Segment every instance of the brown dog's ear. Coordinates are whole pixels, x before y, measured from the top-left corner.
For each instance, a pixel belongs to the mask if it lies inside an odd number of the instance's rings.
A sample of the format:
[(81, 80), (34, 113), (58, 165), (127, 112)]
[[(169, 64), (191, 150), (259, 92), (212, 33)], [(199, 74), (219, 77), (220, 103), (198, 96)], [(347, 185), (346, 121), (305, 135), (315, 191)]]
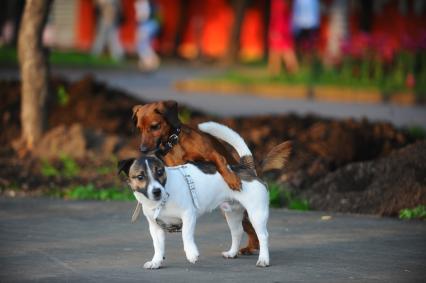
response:
[(163, 114), (167, 121), (172, 127), (176, 128), (180, 127), (181, 123), (178, 117), (178, 105), (176, 101), (170, 100), (168, 101), (164, 101), (163, 104), (165, 110)]
[(127, 159), (119, 161), (117, 165), (118, 173), (119, 175), (122, 171), (123, 172), (127, 175), (125, 176), (129, 176), (129, 171), (131, 166), (135, 160), (135, 158), (129, 158), (131, 159)]
[(137, 117), (136, 115), (140, 108), (142, 108), (142, 105), (135, 105), (132, 109), (132, 119), (134, 127), (134, 129), (136, 128), (137, 124)]

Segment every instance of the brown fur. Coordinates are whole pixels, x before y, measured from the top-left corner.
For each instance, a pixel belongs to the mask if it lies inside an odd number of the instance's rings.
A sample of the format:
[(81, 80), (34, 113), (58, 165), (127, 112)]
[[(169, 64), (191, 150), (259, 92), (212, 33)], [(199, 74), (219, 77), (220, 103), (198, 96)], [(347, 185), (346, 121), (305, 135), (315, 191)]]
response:
[(160, 143), (166, 143), (171, 131), (176, 125), (180, 125), (182, 130), (180, 134), (178, 143), (162, 158), (167, 166), (174, 166), (183, 164), (192, 161), (200, 161), (213, 162), (231, 189), (235, 190), (239, 190), (241, 186), (240, 178), (234, 173), (228, 169), (228, 164), (237, 164), (238, 162), (229, 154), (221, 143), (211, 136), (185, 125), (181, 125), (177, 117), (177, 106), (176, 102), (167, 101), (148, 104), (143, 106), (139, 105), (133, 108), (136, 126), (141, 133), (141, 148), (147, 151), (155, 151)]

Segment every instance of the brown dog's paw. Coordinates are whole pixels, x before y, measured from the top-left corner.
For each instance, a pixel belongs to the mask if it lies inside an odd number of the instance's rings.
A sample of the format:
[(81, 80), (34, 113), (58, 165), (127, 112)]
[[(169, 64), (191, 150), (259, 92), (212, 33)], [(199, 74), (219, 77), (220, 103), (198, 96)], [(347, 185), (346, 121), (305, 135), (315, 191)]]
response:
[(248, 246), (244, 248), (241, 248), (239, 251), (240, 256), (241, 255), (251, 255), (256, 254), (254, 253), (258, 250), (256, 249), (255, 249), (249, 246)]
[(224, 177), (224, 178), (229, 187), (233, 190), (240, 191), (241, 189), (241, 180), (236, 174), (232, 173), (228, 174), (226, 175), (228, 176)]

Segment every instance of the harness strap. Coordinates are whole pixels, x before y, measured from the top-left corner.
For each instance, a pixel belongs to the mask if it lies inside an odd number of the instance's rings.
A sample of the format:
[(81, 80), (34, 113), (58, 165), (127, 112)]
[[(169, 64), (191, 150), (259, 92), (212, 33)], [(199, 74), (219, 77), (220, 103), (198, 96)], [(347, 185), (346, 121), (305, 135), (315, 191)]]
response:
[(159, 204), (154, 210), (154, 214), (153, 216), (154, 220), (158, 220), (157, 219), (162, 209), (165, 205), (169, 197), (169, 193), (166, 192), (165, 196), (162, 198)]
[(199, 209), (200, 206), (199, 205), (197, 196), (196, 191), (195, 185), (190, 175), (186, 173), (187, 166), (185, 165), (183, 165), (179, 167), (179, 170), (185, 179), (185, 180), (187, 183), (190, 194), (191, 195), (193, 204), (196, 209)]

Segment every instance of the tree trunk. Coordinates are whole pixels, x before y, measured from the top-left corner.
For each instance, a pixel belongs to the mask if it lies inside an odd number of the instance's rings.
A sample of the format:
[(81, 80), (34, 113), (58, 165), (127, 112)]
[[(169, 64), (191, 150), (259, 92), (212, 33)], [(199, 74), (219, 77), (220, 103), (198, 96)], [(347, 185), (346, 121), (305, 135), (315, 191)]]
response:
[(228, 47), (228, 51), (225, 58), (226, 63), (232, 64), (236, 62), (238, 58), (238, 54), (240, 47), (240, 38), (242, 23), (244, 18), (244, 14), (247, 3), (247, 0), (233, 0), (232, 2), (234, 13), (234, 21), (230, 35)]
[(27, 0), (26, 2), (18, 39), (18, 52), (21, 75), (22, 86), (21, 91), (21, 113), (22, 141), (25, 148), (31, 151), (36, 143), (39, 141), (43, 133), (45, 125), (45, 106), (49, 88), (49, 71), (46, 52), (42, 44), (42, 35), (52, 0)]

